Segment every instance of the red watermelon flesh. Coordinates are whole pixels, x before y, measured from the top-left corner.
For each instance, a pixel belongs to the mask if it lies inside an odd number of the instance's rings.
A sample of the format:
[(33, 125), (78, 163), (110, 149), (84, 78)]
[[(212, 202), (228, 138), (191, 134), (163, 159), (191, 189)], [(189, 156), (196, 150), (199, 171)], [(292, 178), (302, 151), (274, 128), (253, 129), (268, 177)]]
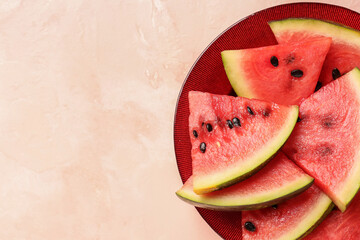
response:
[(275, 206), (253, 211), (242, 211), (242, 223), (243, 239), (248, 240), (255, 239), (268, 240), (282, 239), (287, 240), (300, 238), (304, 236), (321, 222), (331, 210), (333, 206), (332, 202), (329, 197), (320, 190), (316, 185), (312, 185), (308, 190), (297, 196)]
[(304, 239), (309, 240), (321, 240), (328, 239), (351, 240), (358, 240), (360, 237), (360, 196), (358, 193), (346, 211), (343, 213), (339, 210), (336, 209), (332, 211), (324, 221), (310, 234)]
[(291, 18), (288, 19), (270, 22), (269, 24), (277, 40), (280, 44), (287, 43), (310, 40), (320, 36), (331, 37), (332, 41), (329, 51), (324, 62), (319, 80), (323, 86), (335, 79), (351, 70), (355, 67), (360, 67), (360, 32), (351, 28), (337, 24), (314, 19), (301, 19)]
[(216, 210), (246, 210), (262, 208), (276, 204), (296, 195), (304, 191), (312, 185), (313, 179), (299, 168), (280, 151), (278, 155), (273, 159), (262, 169), (258, 173), (243, 181), (226, 188), (205, 194), (199, 195), (193, 191), (193, 181), (192, 176), (187, 180), (181, 189), (176, 192), (179, 197), (186, 202), (199, 207)]
[(305, 171), (310, 175), (315, 178), (315, 183), (331, 198), (341, 211), (345, 211), (346, 207), (350, 202), (359, 189), (360, 183), (360, 70), (356, 68), (337, 80), (330, 83), (302, 102), (300, 106), (300, 116), (301, 120), (296, 126), (288, 142), (284, 145), (283, 150), (288, 157), (293, 160)]
[(234, 50), (226, 50), (221, 53), (226, 73), (233, 88), (238, 96), (266, 100), (281, 104), (293, 104), (298, 105), (300, 101), (309, 96), (313, 93), (318, 81), (322, 66), (331, 43), (331, 38), (320, 37), (311, 41), (307, 41), (248, 49)]
[(193, 172), (193, 182), (194, 192), (201, 194), (213, 191), (233, 184), (247, 178), (264, 166), (286, 141), (294, 127), (298, 116), (298, 106), (285, 106), (258, 100), (199, 92), (193, 91), (189, 93), (189, 106), (190, 110), (189, 123), (189, 132), (192, 145), (191, 151)]

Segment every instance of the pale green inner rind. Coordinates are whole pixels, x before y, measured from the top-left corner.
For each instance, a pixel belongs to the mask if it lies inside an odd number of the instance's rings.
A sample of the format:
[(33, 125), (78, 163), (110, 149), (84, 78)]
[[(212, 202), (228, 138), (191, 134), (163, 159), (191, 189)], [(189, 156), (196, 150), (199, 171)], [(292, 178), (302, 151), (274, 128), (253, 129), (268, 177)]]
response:
[(334, 207), (335, 206), (333, 202), (329, 205), (329, 206), (327, 210), (326, 210), (321, 218), (319, 218), (317, 222), (312, 226), (304, 233), (299, 237), (296, 239), (302, 239), (312, 232), (315, 228), (321, 224), (321, 223), (332, 211)]
[(189, 200), (195, 203), (198, 203), (206, 205), (210, 208), (216, 209), (217, 206), (224, 207), (238, 207), (246, 210), (247, 205), (250, 209), (252, 205), (256, 205), (273, 201), (273, 200), (280, 199), (292, 194), (300, 189), (305, 190), (310, 187), (313, 181), (313, 178), (305, 174), (304, 174), (278, 188), (271, 189), (258, 191), (259, 192), (248, 194), (238, 194), (213, 197), (209, 197), (206, 195), (199, 195), (192, 191), (192, 189), (181, 189), (177, 191), (177, 195), (181, 197)]
[(360, 32), (345, 26), (314, 19), (298, 18), (291, 18), (283, 20), (269, 22), (270, 27), (276, 36), (283, 32), (302, 32), (302, 31), (324, 36), (331, 37), (334, 42), (341, 42), (355, 46), (360, 48)]
[(326, 195), (322, 194), (319, 198), (315, 205), (313, 205), (312, 209), (308, 209), (307, 214), (307, 215), (302, 217), (301, 222), (300, 220), (296, 227), (285, 232), (286, 233), (279, 238), (280, 239), (286, 240), (293, 239), (297, 239), (303, 236), (307, 233), (309, 229), (313, 227), (314, 225), (319, 224), (319, 221), (324, 218), (324, 215), (329, 213), (328, 209), (332, 207), (332, 202), (330, 198)]
[(240, 66), (241, 54), (238, 50), (228, 50), (221, 52), (222, 59), (225, 70), (226, 73), (230, 83), (238, 96), (247, 97), (245, 98), (250, 98), (254, 97), (254, 94), (251, 88), (246, 80), (246, 78), (243, 74), (243, 71)]
[[(360, 148), (354, 158), (355, 160), (351, 173), (348, 174), (347, 178), (344, 182), (339, 188), (340, 190), (339, 195), (339, 199), (333, 199), (334, 202), (341, 211), (344, 212), (347, 206), (359, 190), (360, 184)], [(350, 81), (351, 86), (357, 94), (360, 103), (360, 71), (357, 67), (348, 73)]]
[(258, 151), (253, 153), (253, 155), (243, 161), (238, 161), (238, 164), (232, 167), (222, 171), (212, 174), (207, 175), (202, 177), (196, 181), (196, 187), (194, 181), (194, 190), (197, 194), (202, 193), (210, 192), (209, 189), (213, 190), (222, 187), (233, 184), (233, 180), (245, 175), (260, 166), (270, 158), (276, 154), (276, 153), (282, 146), (286, 141), (290, 135), (297, 121), (299, 111), (297, 106), (291, 106), (288, 117), (284, 122), (284, 126), (262, 147)]

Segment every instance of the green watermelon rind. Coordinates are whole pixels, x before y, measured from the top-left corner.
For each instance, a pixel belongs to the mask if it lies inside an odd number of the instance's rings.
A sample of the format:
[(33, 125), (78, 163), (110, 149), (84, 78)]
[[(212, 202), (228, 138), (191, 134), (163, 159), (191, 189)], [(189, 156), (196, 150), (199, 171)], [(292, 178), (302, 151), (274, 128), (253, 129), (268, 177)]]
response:
[(254, 174), (266, 165), (276, 154), (285, 143), (289, 137), (295, 126), (298, 118), (299, 110), (298, 106), (292, 105), (289, 110), (288, 117), (284, 122), (285, 124), (280, 130), (276, 136), (273, 136), (272, 141), (268, 141), (261, 149), (254, 153), (254, 154), (251, 158), (247, 159), (246, 164), (242, 164), (238, 166), (235, 166), (226, 170), (204, 176), (200, 179), (197, 179), (196, 188), (194, 186), (194, 191), (198, 194), (202, 194), (221, 189), (229, 186), (246, 179)]
[[(333, 203), (331, 199), (314, 184), (311, 188), (303, 193), (304, 195), (300, 194), (294, 202), (294, 198), (291, 199), (278, 205), (279, 210), (272, 210), (264, 209), (265, 213), (264, 215), (261, 209), (254, 213), (251, 211), (245, 211), (242, 219), (243, 237), (245, 239), (271, 239), (283, 240), (296, 239), (302, 239), (318, 226), (328, 215), (332, 210), (335, 205)], [(259, 223), (259, 230), (260, 232), (253, 234), (246, 231), (243, 224), (247, 221), (254, 221), (255, 225)], [(274, 222), (269, 223), (270, 230), (266, 228), (269, 218), (273, 218), (278, 219)], [(297, 209), (301, 210), (302, 214), (292, 214), (292, 208), (297, 212)], [(278, 213), (272, 214), (273, 211), (282, 211)], [(268, 232), (271, 231), (275, 231), (279, 227), (279, 232)], [(315, 193), (313, 189), (317, 189)], [(310, 195), (307, 191), (311, 191)], [(286, 206), (283, 208), (282, 204)], [(279, 226), (275, 225), (277, 222)], [(262, 230), (260, 230), (261, 225)], [(266, 236), (263, 235), (264, 232)]]
[(195, 193), (192, 189), (183, 188), (177, 191), (176, 194), (179, 198), (188, 203), (194, 206), (208, 209), (212, 210), (231, 211), (253, 210), (263, 208), (277, 204), (285, 200), (296, 196), (304, 191), (310, 187), (313, 183), (314, 179), (307, 175), (303, 175), (282, 187), (272, 191), (259, 191), (257, 195), (256, 194), (247, 196), (245, 199), (244, 196), (236, 198), (236, 197), (219, 198), (209, 197), (205, 195), (199, 195)]
[[(360, 149), (355, 157), (358, 161), (357, 162), (358, 164), (352, 169), (352, 173), (348, 174), (347, 179), (342, 186), (338, 187), (342, 189), (340, 196), (345, 196), (344, 199), (338, 201), (335, 199), (333, 199), (334, 202), (341, 211), (344, 212), (349, 204), (351, 203), (351, 201), (359, 190), (360, 186)], [(357, 93), (358, 98), (360, 103), (360, 71), (357, 67), (352, 70), (346, 74), (349, 75), (350, 83), (353, 88)], [(354, 183), (352, 184), (346, 184), (348, 183)]]
[(304, 233), (299, 237), (296, 239), (301, 239), (305, 237), (311, 233), (315, 228), (319, 226), (322, 221), (330, 214), (335, 206), (336, 205), (332, 202), (331, 202), (328, 207), (327, 209), (319, 219), (313, 224), (311, 228), (310, 228)]
[(291, 231), (288, 232), (279, 239), (283, 240), (294, 239), (301, 239), (303, 238), (316, 228), (327, 216), (332, 210), (334, 206), (333, 202), (332, 201), (326, 194), (322, 194), (316, 205), (316, 208), (311, 210), (306, 218), (301, 221), (301, 224), (297, 225), (297, 227)]
[(242, 52), (237, 50), (226, 50), (221, 52), (221, 55), (225, 71), (231, 85), (234, 90), (238, 96), (240, 96), (248, 98), (252, 98), (255, 94), (249, 84), (249, 81), (246, 81), (246, 76), (244, 76), (244, 72), (243, 72), (241, 67), (233, 67), (236, 65), (233, 63), (241, 63), (242, 56)]
[(331, 37), (334, 42), (342, 42), (360, 48), (360, 31), (359, 31), (338, 23), (330, 22), (316, 19), (304, 18), (287, 18), (289, 19), (277, 20), (268, 22), (271, 29), (275, 34), (275, 37), (282, 32), (290, 32), (294, 31), (299, 32), (304, 31), (315, 34), (321, 36)]

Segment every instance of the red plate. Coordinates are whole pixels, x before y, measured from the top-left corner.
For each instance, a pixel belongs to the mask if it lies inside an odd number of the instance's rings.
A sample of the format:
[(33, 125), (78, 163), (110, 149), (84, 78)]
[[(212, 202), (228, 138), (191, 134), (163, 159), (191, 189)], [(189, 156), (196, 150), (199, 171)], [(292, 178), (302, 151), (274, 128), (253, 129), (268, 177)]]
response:
[[(189, 110), (188, 105), (188, 92), (192, 90), (202, 91), (219, 94), (235, 95), (225, 73), (222, 62), (220, 52), (229, 49), (239, 49), (272, 45), (277, 43), (267, 23), (269, 21), (282, 19), (292, 17), (298, 18), (303, 17), (334, 21), (351, 27), (360, 30), (360, 15), (354, 11), (341, 7), (332, 5), (317, 3), (294, 3), (277, 6), (260, 11), (241, 20), (231, 26), (217, 37), (203, 52), (195, 62), (185, 80), (179, 95), (175, 116), (174, 127), (174, 141), (176, 158), (179, 171), (183, 182), (185, 182), (192, 173), (191, 160), (191, 145), (189, 136), (188, 125)], [(241, 239), (241, 213), (213, 211), (204, 209), (196, 208), (207, 223), (224, 239)]]

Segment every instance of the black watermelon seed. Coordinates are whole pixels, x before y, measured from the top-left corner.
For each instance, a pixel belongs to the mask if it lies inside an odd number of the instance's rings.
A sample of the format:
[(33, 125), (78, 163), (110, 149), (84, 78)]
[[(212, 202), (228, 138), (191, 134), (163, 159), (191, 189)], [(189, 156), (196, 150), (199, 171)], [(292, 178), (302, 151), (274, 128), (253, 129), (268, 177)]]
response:
[(330, 121), (326, 121), (323, 123), (325, 127), (329, 128), (332, 127), (333, 123)]
[(336, 118), (335, 120), (330, 114), (330, 116), (326, 116), (322, 119), (321, 124), (322, 122), (323, 127), (328, 128), (330, 128), (337, 124)]
[(323, 126), (326, 128), (331, 128), (336, 122), (335, 123), (334, 119), (329, 118), (325, 118), (323, 121)]
[(236, 117), (232, 119), (233, 125), (236, 126), (240, 127), (241, 125), (241, 124), (240, 120)]
[(330, 155), (334, 152), (333, 151), (331, 147), (332, 146), (325, 145), (321, 145), (323, 146), (319, 146), (316, 150), (318, 154), (322, 157), (325, 157)]
[(204, 126), (204, 122), (202, 122), (202, 126)]
[(319, 90), (322, 86), (322, 83), (318, 81), (315, 89), (315, 92)]
[(277, 209), (278, 207), (278, 205), (272, 205), (273, 210), (274, 209)]
[(301, 118), (299, 116), (297, 119), (297, 122), (300, 122), (301, 120)]
[(298, 69), (294, 70), (291, 71), (291, 76), (298, 78), (302, 77), (303, 75), (303, 71)]
[(247, 107), (247, 112), (248, 110), (249, 114), (254, 115), (254, 113), (250, 107), (248, 105)]
[(322, 155), (322, 156), (331, 155), (333, 151), (332, 150), (331, 148), (327, 147), (324, 149), (323, 148)]
[(278, 62), (278, 58), (276, 56), (272, 56), (270, 60), (271, 64), (275, 67), (277, 67), (279, 63)]
[(291, 53), (290, 55), (289, 55), (284, 59), (286, 63), (286, 64), (290, 64), (290, 63), (294, 62), (295, 58)]
[(253, 232), (255, 232), (256, 228), (254, 224), (252, 222), (246, 221), (244, 225), (246, 230)]
[(198, 134), (196, 130), (193, 130), (193, 134), (196, 139), (198, 136)]
[(340, 71), (336, 68), (335, 67), (332, 71), (332, 76), (333, 80), (335, 80), (341, 76), (341, 75)]
[(210, 132), (213, 130), (212, 125), (208, 123), (207, 125), (206, 123), (206, 127), (209, 133)]
[(200, 151), (203, 153), (205, 153), (206, 149), (206, 145), (203, 141), (200, 145)]
[(270, 113), (268, 112), (270, 111), (264, 110), (263, 112), (263, 116), (268, 117)]
[(231, 130), (234, 126), (233, 124), (230, 120), (226, 120), (228, 126)]

